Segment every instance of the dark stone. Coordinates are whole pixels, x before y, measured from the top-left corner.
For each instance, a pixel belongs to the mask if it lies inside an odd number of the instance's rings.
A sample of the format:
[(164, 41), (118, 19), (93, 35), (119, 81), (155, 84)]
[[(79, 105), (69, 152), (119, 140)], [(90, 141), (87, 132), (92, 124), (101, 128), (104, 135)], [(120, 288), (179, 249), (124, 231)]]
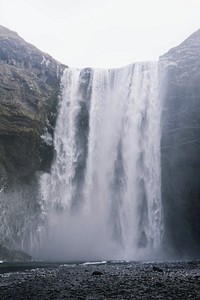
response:
[(92, 276), (99, 276), (103, 275), (103, 273), (99, 271), (93, 271)]
[(160, 268), (156, 266), (153, 266), (152, 268), (154, 272), (162, 272), (164, 271)]

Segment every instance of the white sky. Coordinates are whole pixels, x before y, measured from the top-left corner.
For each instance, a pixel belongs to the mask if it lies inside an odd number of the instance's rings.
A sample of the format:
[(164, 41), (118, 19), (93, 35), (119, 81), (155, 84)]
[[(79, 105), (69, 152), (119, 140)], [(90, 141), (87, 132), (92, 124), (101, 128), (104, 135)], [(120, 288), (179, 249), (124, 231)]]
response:
[(92, 67), (103, 68), (123, 66), (136, 61), (157, 60), (159, 56), (163, 54), (173, 47), (177, 45), (195, 31), (200, 28), (200, 0), (0, 0), (0, 24), (18, 32), (19, 35), (29, 42), (33, 44), (43, 51), (48, 53), (61, 62), (73, 67)]

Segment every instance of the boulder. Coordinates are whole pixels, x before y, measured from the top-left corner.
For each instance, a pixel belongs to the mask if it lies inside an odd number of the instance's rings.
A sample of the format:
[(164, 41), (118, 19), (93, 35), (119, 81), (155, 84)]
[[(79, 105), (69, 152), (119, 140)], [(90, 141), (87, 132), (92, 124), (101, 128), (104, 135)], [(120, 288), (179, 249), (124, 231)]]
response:
[(100, 276), (104, 274), (100, 271), (93, 271), (92, 276)]

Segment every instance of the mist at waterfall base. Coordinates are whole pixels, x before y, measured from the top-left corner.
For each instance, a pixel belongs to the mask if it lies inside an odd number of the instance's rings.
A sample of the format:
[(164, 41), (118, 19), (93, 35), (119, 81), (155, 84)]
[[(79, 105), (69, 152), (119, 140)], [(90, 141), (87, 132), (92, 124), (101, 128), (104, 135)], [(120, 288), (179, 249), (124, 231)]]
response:
[(40, 244), (34, 249), (33, 253), (36, 257), (53, 260), (141, 260), (158, 258), (158, 254), (161, 247), (163, 231), (163, 222), (161, 200), (160, 158), (160, 117), (161, 109), (160, 104), (158, 76), (159, 63), (153, 62), (133, 64), (123, 68), (106, 70), (96, 69), (75, 69), (67, 68), (64, 72), (61, 84), (61, 93), (59, 111), (54, 136), (55, 157), (50, 174), (42, 174), (41, 179), (41, 193), (46, 206), (47, 225), (40, 237)]

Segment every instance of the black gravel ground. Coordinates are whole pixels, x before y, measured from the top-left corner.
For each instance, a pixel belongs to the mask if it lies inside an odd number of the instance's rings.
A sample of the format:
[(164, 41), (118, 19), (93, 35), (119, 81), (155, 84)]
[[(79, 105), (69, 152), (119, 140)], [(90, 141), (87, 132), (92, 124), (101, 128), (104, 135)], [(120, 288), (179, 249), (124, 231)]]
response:
[[(20, 271), (7, 273), (10, 267), (4, 268), (1, 263), (0, 270), (0, 294), (0, 299), (11, 299), (15, 300), (22, 299), (35, 299), (39, 300), (48, 299), (85, 299), (89, 300), (112, 299), (189, 299), (200, 299), (200, 261), (190, 261), (186, 262), (141, 263), (130, 262), (126, 263), (114, 262), (108, 262), (104, 264), (54, 265), (48, 265), (37, 268), (37, 264), (34, 265), (35, 269), (25, 270), (22, 269), (32, 268), (33, 266), (23, 266)], [(11, 270), (14, 270), (12, 266)]]

